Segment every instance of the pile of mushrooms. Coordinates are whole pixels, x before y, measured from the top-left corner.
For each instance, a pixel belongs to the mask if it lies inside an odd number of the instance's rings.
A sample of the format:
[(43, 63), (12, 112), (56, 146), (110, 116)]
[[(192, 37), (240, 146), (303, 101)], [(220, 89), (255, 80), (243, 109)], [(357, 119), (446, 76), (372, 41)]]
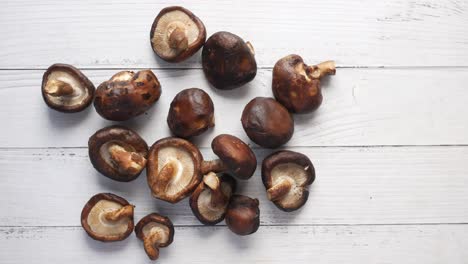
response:
[[(112, 180), (126, 182), (134, 180), (146, 169), (148, 187), (153, 197), (169, 203), (177, 203), (188, 197), (188, 203), (196, 219), (206, 225), (215, 225), (225, 220), (226, 226), (235, 234), (245, 236), (256, 232), (260, 225), (259, 200), (238, 193), (236, 180), (245, 181), (253, 176), (257, 167), (257, 158), (249, 145), (234, 135), (222, 134), (213, 138), (210, 146), (219, 159), (206, 161), (198, 148), (191, 140), (215, 126), (214, 104), (207, 92), (199, 88), (189, 88), (181, 91), (172, 99), (167, 116), (167, 124), (173, 136), (157, 140), (149, 149), (144, 139), (135, 131), (121, 125), (112, 125), (99, 130), (90, 137), (88, 143), (89, 156), (92, 166), (102, 175)], [(202, 21), (190, 11), (180, 6), (163, 8), (153, 21), (150, 32), (150, 44), (156, 55), (163, 60), (171, 63), (185, 61), (201, 49), (202, 68), (208, 83), (216, 89), (225, 90), (238, 88), (252, 81), (256, 77), (257, 67), (253, 46), (235, 34), (223, 31), (215, 33), (206, 40), (206, 30)], [(248, 138), (261, 147), (274, 149), (284, 145), (294, 136), (294, 120), (292, 114), (309, 113), (316, 110), (322, 104), (321, 79), (325, 76), (335, 74), (336, 69), (334, 61), (327, 61), (311, 66), (306, 65), (301, 57), (293, 54), (280, 59), (273, 68), (272, 89), (273, 97), (255, 97), (242, 110), (241, 124)], [(41, 88), (43, 100), (52, 109), (66, 113), (82, 111), (94, 102), (95, 111), (105, 119), (113, 121), (125, 121), (147, 112), (161, 97), (161, 85), (156, 75), (150, 70), (118, 72), (95, 88), (93, 84), (79, 69), (67, 64), (53, 64), (44, 74)], [(105, 242), (125, 240), (135, 229), (135, 234), (143, 243), (144, 250), (151, 260), (159, 258), (159, 250), (170, 245), (173, 241), (175, 232), (174, 225), (168, 217), (155, 213), (147, 214), (134, 226), (134, 206), (122, 197), (109, 193), (99, 193), (90, 198), (81, 211), (81, 226), (91, 238)], [(269, 154), (263, 161), (261, 167), (261, 176), (267, 198), (282, 211), (289, 212), (297, 210), (308, 201), (309, 187), (315, 180), (315, 169), (310, 159), (304, 154), (287, 150), (280, 150)]]

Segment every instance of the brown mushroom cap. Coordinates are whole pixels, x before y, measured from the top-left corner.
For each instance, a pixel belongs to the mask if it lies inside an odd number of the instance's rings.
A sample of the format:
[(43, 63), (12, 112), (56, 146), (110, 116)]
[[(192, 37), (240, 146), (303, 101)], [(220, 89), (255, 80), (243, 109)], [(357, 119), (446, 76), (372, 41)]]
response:
[(245, 180), (250, 178), (256, 170), (257, 162), (255, 155), (249, 146), (242, 141), (238, 138), (234, 136), (226, 134), (221, 134), (214, 138), (211, 145), (213, 151), (222, 161), (226, 169), (235, 176), (240, 179)]
[(308, 186), (312, 184), (315, 179), (315, 170), (313, 165), (309, 158), (303, 154), (291, 151), (278, 151), (265, 158), (262, 165), (262, 180), (267, 192), (268, 199), (274, 202), (277, 207), (284, 211), (293, 211), (298, 209), (306, 203), (309, 193)]
[(220, 178), (215, 173), (211, 172), (204, 176), (203, 180), (194, 191), (190, 197), (190, 206), (194, 214), (200, 222), (206, 225), (215, 225), (224, 219), (227, 206), (232, 195), (235, 192), (236, 184), (235, 180), (227, 174), (223, 174)]
[(206, 39), (206, 32), (205, 27), (201, 20), (190, 11), (180, 6), (172, 6), (162, 9), (152, 24), (150, 35), (151, 44), (154, 52), (162, 59), (169, 62), (179, 62), (184, 60), (196, 53), (203, 45)]
[(100, 193), (92, 197), (85, 205), (81, 214), (81, 225), (90, 237), (96, 240), (106, 242), (119, 241), (125, 239), (130, 235), (134, 228), (133, 211), (134, 206), (122, 197), (109, 193)]
[(174, 229), (173, 224), (170, 219), (164, 216), (160, 215), (156, 213), (153, 213), (146, 216), (139, 221), (135, 227), (135, 231), (136, 235), (140, 240), (144, 241), (145, 250), (149, 258), (153, 260), (157, 259), (159, 255), (159, 248), (168, 247), (173, 241), (174, 233)]
[(162, 139), (153, 144), (149, 153), (147, 169), (147, 181), (153, 195), (157, 198), (172, 203), (176, 203), (189, 195), (194, 190), (201, 180), (200, 166), (203, 158), (200, 152), (193, 144), (186, 140), (179, 138), (175, 138), (171, 137)]
[(241, 120), (243, 128), (250, 139), (262, 147), (271, 148), (279, 147), (289, 141), (293, 134), (294, 130), (294, 121), (291, 115), (285, 107), (272, 98), (262, 97), (256, 97), (247, 104), (243, 111)]
[(322, 101), (322, 95), (320, 87), (320, 78), (328, 74), (335, 75), (335, 63), (332, 61), (328, 61), (312, 66), (307, 66), (301, 57), (293, 54), (280, 59), (275, 65), (273, 71), (272, 89), (276, 100), (285, 106), (290, 112), (297, 113), (304, 113), (316, 110), (320, 105)]
[(123, 121), (139, 115), (148, 110), (159, 98), (161, 94), (161, 86), (157, 78), (151, 70), (143, 70), (136, 73), (129, 71), (122, 71), (112, 76), (110, 80), (106, 81), (99, 85), (96, 91), (96, 96), (94, 102), (94, 106), (97, 112), (105, 119), (116, 121)]
[(228, 206), (227, 211), (225, 217), (225, 221), (230, 230), (235, 233), (242, 236), (247, 235), (254, 233), (258, 230), (260, 223), (260, 216), (259, 201), (246, 196), (240, 195), (233, 195)]
[(184, 138), (188, 138), (199, 135), (215, 125), (214, 122), (214, 108), (213, 103), (209, 95), (201, 89), (195, 88), (190, 88), (182, 91), (177, 94), (171, 103), (167, 119), (167, 122), (170, 129), (175, 136)]
[(257, 67), (252, 46), (249, 42), (245, 43), (243, 39), (236, 35), (228, 32), (217, 32), (210, 37), (206, 42), (203, 48), (202, 57), (203, 70), (207, 79), (215, 88), (222, 89), (233, 89), (243, 85), (253, 80), (256, 75)]
[(145, 141), (134, 131), (122, 126), (110, 126), (100, 130), (90, 137), (88, 143), (90, 160), (96, 170), (105, 176), (114, 180), (124, 182), (132, 181), (137, 178), (146, 166), (146, 158), (148, 154), (148, 147)]
[(53, 109), (61, 112), (70, 113), (82, 111), (90, 105), (94, 96), (95, 88), (91, 81), (79, 70), (72, 65), (64, 64), (52, 64), (43, 75), (42, 85), (41, 89), (43, 98), (46, 104)]

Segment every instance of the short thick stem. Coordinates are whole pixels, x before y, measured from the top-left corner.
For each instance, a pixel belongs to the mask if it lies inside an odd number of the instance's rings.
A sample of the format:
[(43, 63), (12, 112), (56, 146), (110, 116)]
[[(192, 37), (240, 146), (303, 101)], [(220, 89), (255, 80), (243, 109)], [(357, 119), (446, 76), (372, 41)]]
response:
[(204, 175), (210, 172), (219, 173), (217, 172), (222, 172), (226, 170), (226, 168), (224, 164), (220, 159), (215, 159), (217, 160), (207, 161), (203, 161), (201, 165), (201, 173)]
[(317, 65), (311, 66), (309, 66), (309, 69), (311, 77), (315, 79), (319, 79), (327, 75), (333, 75), (336, 73), (336, 69), (335, 62), (333, 61), (326, 61)]
[(47, 83), (47, 84), (45, 91), (48, 95), (55, 96), (65, 96), (73, 94), (74, 91), (72, 86), (65, 82), (58, 80), (52, 80)]
[(160, 171), (156, 179), (156, 181), (154, 185), (154, 189), (159, 193), (165, 193), (168, 187), (174, 176), (177, 172), (177, 165), (172, 162), (167, 162)]
[(169, 40), (169, 46), (173, 49), (180, 51), (186, 50), (188, 47), (188, 39), (185, 32), (185, 28), (177, 27), (170, 33), (169, 37), (168, 42)]
[(205, 185), (211, 190), (211, 198), (210, 203), (211, 207), (215, 208), (219, 208), (225, 206), (227, 203), (227, 199), (226, 195), (222, 192), (221, 183), (218, 176), (215, 173), (211, 172), (206, 175), (205, 175), (203, 180)]
[(144, 239), (144, 248), (146, 253), (151, 260), (154, 260), (158, 259), (159, 255), (158, 241), (161, 239), (159, 232), (154, 231), (148, 236)]
[(278, 183), (267, 190), (267, 195), (269, 200), (274, 201), (281, 199), (284, 196), (289, 192), (292, 187), (292, 183), (291, 180), (287, 179), (283, 179), (278, 182)]
[(135, 174), (140, 172), (144, 168), (146, 164), (146, 159), (141, 155), (135, 152), (128, 151), (122, 147), (118, 145), (114, 145), (109, 148), (109, 153), (111, 158), (120, 169), (131, 174)]
[(127, 205), (117, 210), (112, 211), (108, 212), (104, 215), (105, 219), (109, 221), (118, 221), (125, 218), (129, 217), (133, 217), (134, 211), (134, 206), (132, 205)]

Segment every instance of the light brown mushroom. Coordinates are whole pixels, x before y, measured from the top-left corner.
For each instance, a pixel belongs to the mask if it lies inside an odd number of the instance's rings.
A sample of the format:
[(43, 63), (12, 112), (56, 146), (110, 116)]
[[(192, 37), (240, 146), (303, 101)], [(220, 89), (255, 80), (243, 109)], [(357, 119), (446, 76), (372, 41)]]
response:
[(94, 239), (105, 242), (119, 241), (128, 237), (133, 230), (134, 226), (133, 217), (134, 209), (134, 205), (129, 204), (128, 201), (121, 197), (110, 193), (101, 193), (92, 197), (85, 205), (81, 214), (81, 222), (82, 226), (89, 236)]
[(151, 29), (150, 36), (151, 44), (154, 52), (162, 59), (169, 62), (179, 62), (188, 58), (198, 51), (203, 45), (206, 39), (206, 32), (205, 27), (201, 20), (190, 11), (180, 6), (173, 6), (162, 9), (154, 21)]
[(139, 221), (135, 228), (136, 235), (139, 239), (143, 241), (145, 251), (148, 256), (151, 260), (156, 260), (159, 256), (159, 248), (167, 247), (173, 242), (174, 232), (174, 228), (172, 223), (170, 219), (164, 216), (154, 213), (153, 213), (146, 216)]
[(308, 186), (312, 184), (315, 179), (315, 172), (313, 164), (308, 157), (300, 153), (291, 151), (278, 151), (265, 158), (262, 164), (262, 180), (267, 191), (267, 197), (279, 208), (284, 211), (293, 211), (298, 209), (306, 203), (309, 193)]

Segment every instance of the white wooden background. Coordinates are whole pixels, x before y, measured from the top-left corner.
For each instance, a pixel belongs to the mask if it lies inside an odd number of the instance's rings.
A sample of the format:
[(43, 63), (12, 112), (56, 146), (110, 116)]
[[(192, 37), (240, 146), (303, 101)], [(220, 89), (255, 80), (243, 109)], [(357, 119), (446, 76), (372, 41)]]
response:
[[(83, 204), (96, 192), (112, 192), (123, 196), (136, 205), (136, 219), (155, 211), (169, 216), (177, 226), (174, 244), (161, 251), (161, 263), (468, 263), (468, 2), (461, 0), (376, 0), (228, 1), (84, 0), (71, 1), (51, 0), (0, 0), (0, 263), (149, 263), (140, 242), (133, 236), (122, 242), (105, 244), (91, 240), (80, 227), (79, 217)], [(48, 109), (40, 96), (41, 75), (50, 64), (60, 62), (73, 64), (83, 70), (97, 86), (118, 70), (152, 68), (160, 79), (163, 91), (161, 99), (147, 114), (125, 123), (139, 132), (150, 143), (169, 134), (165, 119), (170, 101), (179, 90), (191, 87), (204, 88), (215, 102), (216, 128), (195, 140), (206, 157), (215, 157), (209, 148), (210, 140), (219, 133), (231, 133), (247, 140), (239, 120), (244, 105), (254, 96), (271, 96), (271, 69), (277, 59), (291, 53), (299, 53), (310, 64), (334, 58), (340, 66), (335, 76), (326, 80), (323, 85), (324, 103), (315, 114), (295, 116), (296, 132), (286, 148), (309, 154), (316, 168), (317, 176), (309, 200), (303, 209), (293, 213), (283, 213), (267, 201), (258, 170), (252, 179), (241, 184), (241, 192), (260, 199), (262, 227), (253, 236), (237, 237), (222, 224), (215, 227), (201, 226), (193, 216), (186, 200), (174, 206), (151, 198), (144, 174), (132, 183), (117, 183), (101, 176), (90, 166), (86, 146), (88, 137), (98, 129), (111, 123), (98, 116), (92, 108), (77, 114), (61, 114)], [(235, 91), (216, 91), (207, 84), (200, 68), (200, 53), (182, 64), (168, 64), (156, 58), (149, 44), (149, 29), (154, 18), (162, 7), (179, 4), (190, 9), (204, 21), (209, 35), (220, 30), (232, 31), (253, 43), (259, 68), (256, 80)], [(270, 151), (260, 149), (253, 144), (260, 162)]]

